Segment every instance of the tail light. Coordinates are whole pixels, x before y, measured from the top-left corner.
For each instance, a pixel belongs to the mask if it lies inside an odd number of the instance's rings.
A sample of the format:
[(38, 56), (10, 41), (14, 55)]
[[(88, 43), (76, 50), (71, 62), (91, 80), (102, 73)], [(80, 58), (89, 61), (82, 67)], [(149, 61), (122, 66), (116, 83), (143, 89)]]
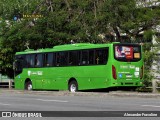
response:
[(141, 68), (140, 79), (144, 78), (143, 77), (143, 75), (144, 73), (143, 74), (144, 70), (143, 65)]
[(113, 64), (112, 67), (112, 75), (115, 80), (117, 79), (116, 70), (115, 66)]

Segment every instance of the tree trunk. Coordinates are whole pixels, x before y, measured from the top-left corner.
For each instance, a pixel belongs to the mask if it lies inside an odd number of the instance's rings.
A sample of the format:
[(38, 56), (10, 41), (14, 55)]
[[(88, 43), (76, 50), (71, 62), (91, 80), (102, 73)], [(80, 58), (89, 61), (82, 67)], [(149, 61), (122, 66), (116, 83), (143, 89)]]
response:
[(113, 29), (116, 35), (115, 43), (116, 42), (122, 42), (121, 39), (121, 37), (117, 27), (115, 26), (113, 26)]

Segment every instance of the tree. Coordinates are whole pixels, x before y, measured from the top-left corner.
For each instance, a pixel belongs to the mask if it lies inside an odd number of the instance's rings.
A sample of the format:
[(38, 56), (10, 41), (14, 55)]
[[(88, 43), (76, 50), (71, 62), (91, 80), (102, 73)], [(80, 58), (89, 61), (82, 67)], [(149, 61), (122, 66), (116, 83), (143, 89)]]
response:
[[(59, 44), (68, 44), (72, 40), (76, 42), (83, 42), (98, 43), (111, 42), (111, 40), (103, 39), (99, 37), (101, 34), (105, 36), (107, 35), (116, 35), (116, 41), (125, 42), (121, 35), (123, 32), (127, 36), (130, 42), (137, 42), (136, 39), (142, 31), (145, 33), (143, 37), (145, 39), (144, 41), (140, 40), (140, 42), (148, 41), (150, 34), (153, 34), (155, 32), (151, 32), (153, 27), (159, 24), (159, 14), (160, 10), (156, 8), (146, 7), (142, 5), (137, 6), (138, 0), (99, 0), (36, 0), (0, 0), (0, 17), (2, 18), (0, 24), (0, 62), (1, 72), (8, 75), (12, 76), (9, 71), (11, 71), (15, 52), (20, 51), (27, 49), (27, 46), (32, 49), (37, 49), (41, 48), (52, 47)], [(34, 15), (41, 15), (41, 17), (35, 18)], [(26, 17), (25, 15), (29, 15), (31, 17)], [(17, 19), (12, 19), (17, 16)]]
[[(160, 9), (158, 9), (159, 7), (152, 8), (154, 7), (149, 6), (153, 4), (152, 2), (147, 3), (146, 1), (145, 3), (145, 7), (141, 0), (128, 0), (130, 1), (122, 0), (106, 0), (105, 4), (104, 2), (103, 11), (108, 14), (105, 15), (105, 21), (106, 19), (108, 24), (106, 24), (110, 32), (114, 32), (114, 33), (116, 36), (116, 41), (124, 42), (123, 38), (122, 40), (121, 37), (121, 33), (126, 34), (127, 37), (128, 35), (128, 39), (133, 40), (129, 42), (134, 42), (142, 32), (149, 31), (158, 24), (159, 24), (159, 17)], [(143, 42), (145, 42), (144, 40)]]

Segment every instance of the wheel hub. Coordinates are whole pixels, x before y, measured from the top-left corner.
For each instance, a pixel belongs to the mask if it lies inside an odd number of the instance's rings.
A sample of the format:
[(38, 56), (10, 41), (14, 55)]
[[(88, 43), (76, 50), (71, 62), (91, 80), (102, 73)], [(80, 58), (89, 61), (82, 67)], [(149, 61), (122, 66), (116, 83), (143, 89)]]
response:
[(72, 92), (76, 92), (76, 85), (72, 84), (70, 88), (71, 93)]
[(30, 84), (28, 84), (28, 88), (27, 86), (28, 90), (32, 90), (32, 85)]

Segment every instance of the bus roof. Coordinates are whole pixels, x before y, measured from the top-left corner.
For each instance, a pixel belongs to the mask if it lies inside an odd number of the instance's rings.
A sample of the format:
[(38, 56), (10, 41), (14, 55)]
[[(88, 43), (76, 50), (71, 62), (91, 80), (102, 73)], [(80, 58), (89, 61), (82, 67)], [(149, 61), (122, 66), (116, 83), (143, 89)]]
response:
[(75, 50), (83, 49), (96, 48), (108, 47), (112, 45), (113, 45), (113, 43), (105, 44), (98, 44), (84, 43), (74, 43), (76, 44), (71, 44), (61, 45), (55, 46), (52, 48), (38, 49), (39, 50), (30, 49), (24, 50), (26, 51), (17, 52), (16, 55), (21, 54), (27, 54), (34, 53), (53, 52), (60, 51)]

